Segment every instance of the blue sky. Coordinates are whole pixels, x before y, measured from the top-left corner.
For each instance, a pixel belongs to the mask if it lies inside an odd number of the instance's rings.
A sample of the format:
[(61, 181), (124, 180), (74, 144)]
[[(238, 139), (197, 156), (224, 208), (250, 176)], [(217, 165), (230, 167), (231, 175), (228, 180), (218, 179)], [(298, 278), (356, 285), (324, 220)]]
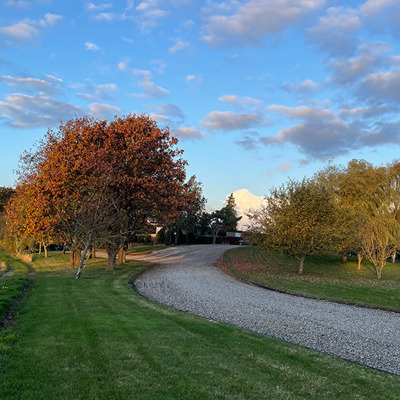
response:
[(237, 192), (241, 210), (257, 204), (257, 199), (288, 179), (310, 176), (329, 162), (342, 165), (354, 158), (363, 158), (376, 164), (389, 162), (399, 157), (400, 48), (400, 2), (396, 0), (245, 0), (235, 1), (156, 0), (130, 1), (2, 0), (0, 7), (0, 186), (13, 185), (20, 154), (42, 137), (48, 128), (56, 128), (60, 121), (84, 114), (104, 119), (132, 113), (148, 113), (180, 139), (179, 145), (189, 163), (188, 175), (195, 174), (202, 183), (209, 208), (219, 208), (228, 193)]

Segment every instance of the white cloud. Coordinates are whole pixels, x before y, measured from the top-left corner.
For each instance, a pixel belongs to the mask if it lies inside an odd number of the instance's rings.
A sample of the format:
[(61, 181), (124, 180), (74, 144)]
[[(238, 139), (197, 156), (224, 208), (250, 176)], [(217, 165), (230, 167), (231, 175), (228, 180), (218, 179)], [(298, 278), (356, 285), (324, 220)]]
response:
[(366, 118), (375, 118), (379, 116), (383, 116), (388, 113), (392, 112), (396, 112), (396, 106), (390, 107), (386, 104), (382, 105), (367, 107), (344, 108), (340, 109), (338, 115), (343, 118), (355, 118), (359, 117)]
[(4, 100), (0, 101), (0, 113), (2, 117), (6, 119), (9, 125), (20, 129), (45, 128), (53, 127), (59, 124), (60, 120), (66, 120), (72, 118), (78, 114), (82, 113), (81, 108), (51, 98), (46, 96), (31, 96), (18, 93), (7, 95)]
[(395, 121), (390, 123), (384, 122), (377, 122), (372, 118), (370, 125), (356, 120), (349, 123), (337, 119), (325, 122), (306, 122), (281, 131), (273, 137), (264, 137), (260, 139), (260, 142), (266, 145), (277, 145), (292, 144), (302, 153), (306, 155), (308, 159), (313, 159), (326, 160), (335, 156), (349, 153), (350, 151), (359, 150), (365, 147), (375, 147), (391, 143), (391, 144), (400, 145), (400, 135), (398, 134), (400, 126), (400, 121)]
[(320, 7), (325, 6), (326, 0), (250, 0), (243, 3), (237, 1), (218, 3), (211, 3), (215, 10), (206, 9), (202, 10), (209, 15), (206, 23), (203, 27), (203, 32), (202, 39), (208, 44), (212, 46), (223, 46), (229, 44), (252, 44), (259, 43), (266, 36), (283, 30), (288, 27), (298, 23), (304, 16)]
[(262, 143), (267, 145), (274, 144), (281, 144), (290, 143), (294, 145), (303, 153), (313, 158), (325, 160), (332, 156), (345, 153), (350, 149), (356, 148), (361, 134), (360, 129), (353, 125), (346, 124), (339, 120), (335, 120), (324, 123), (303, 123), (281, 131), (274, 137), (265, 137), (260, 139)]
[(260, 125), (265, 122), (259, 114), (253, 113), (244, 113), (240, 114), (228, 111), (212, 111), (203, 118), (201, 125), (208, 130), (221, 130), (225, 131), (236, 130), (241, 130), (250, 128), (253, 126)]
[(290, 82), (285, 82), (282, 84), (282, 88), (287, 91), (291, 93), (294, 93), (302, 95), (308, 95), (321, 89), (321, 85), (319, 84), (310, 79), (308, 79), (303, 81), (296, 84), (288, 83)]
[(42, 19), (38, 20), (25, 19), (12, 25), (0, 28), (0, 34), (5, 36), (14, 41), (21, 42), (29, 40), (38, 35), (39, 35), (39, 28), (51, 27), (58, 23), (62, 18), (62, 16), (54, 14), (46, 13)]
[(127, 61), (122, 61), (118, 63), (118, 69), (122, 71), (127, 70), (128, 66), (128, 65)]
[(30, 92), (34, 91), (35, 92), (54, 92), (56, 89), (55, 82), (50, 82), (43, 79), (39, 79), (30, 77), (20, 77), (6, 76), (2, 76), (2, 80), (10, 87)]
[(164, 116), (168, 116), (175, 117), (180, 119), (184, 119), (185, 118), (183, 113), (181, 109), (176, 105), (172, 104), (162, 104), (158, 106), (151, 106), (150, 109), (155, 111), (159, 114)]
[(348, 55), (353, 54), (357, 46), (358, 37), (355, 34), (361, 29), (361, 22), (357, 11), (351, 8), (337, 7), (330, 7), (327, 11), (325, 16), (320, 17), (317, 26), (310, 28), (307, 32), (307, 40), (314, 43), (319, 47), (321, 51), (329, 53), (332, 56)]
[(31, 3), (29, 1), (23, 0), (6, 0), (5, 3), (8, 7), (12, 7), (20, 9), (27, 9), (31, 7)]
[(144, 76), (142, 80), (141, 85), (144, 89), (144, 93), (143, 93), (142, 97), (159, 98), (165, 97), (169, 95), (170, 93), (171, 92), (166, 89), (161, 87), (162, 86), (158, 86), (153, 82), (152, 82), (149, 76)]
[(169, 48), (169, 52), (170, 54), (174, 54), (178, 52), (183, 50), (189, 46), (190, 46), (190, 44), (189, 42), (185, 42), (180, 40), (178, 40), (174, 45)]
[(334, 113), (329, 110), (314, 109), (314, 108), (304, 106), (294, 107), (289, 107), (281, 105), (270, 105), (266, 110), (273, 110), (292, 118), (310, 120), (320, 120), (331, 119), (334, 117)]
[(100, 50), (100, 47), (99, 47), (95, 44), (91, 42), (85, 42), (85, 46), (87, 50), (92, 51), (96, 51)]
[(188, 83), (195, 83), (199, 85), (202, 85), (203, 83), (203, 77), (202, 75), (198, 75), (190, 74), (185, 77), (185, 81)]
[(181, 139), (192, 139), (192, 140), (204, 138), (206, 136), (202, 132), (191, 127), (187, 126), (183, 126), (173, 131), (173, 136), (175, 136)]
[(115, 20), (119, 18), (117, 14), (113, 13), (100, 13), (96, 15), (93, 18), (100, 21), (111, 21)]
[(86, 100), (95, 101), (103, 100), (108, 99), (114, 98), (110, 94), (110, 92), (114, 92), (118, 90), (118, 86), (113, 83), (109, 83), (105, 84), (94, 85), (88, 84), (79, 84), (74, 88), (86, 90), (86, 93), (78, 93), (78, 96)]
[(280, 171), (285, 173), (286, 172), (287, 172), (293, 168), (293, 165), (291, 163), (287, 162), (283, 162), (279, 167), (279, 169)]
[(33, 26), (26, 22), (22, 21), (9, 26), (0, 28), (0, 33), (13, 39), (20, 40), (30, 39), (34, 36), (38, 35), (39, 31)]
[(56, 25), (63, 17), (59, 15), (54, 14), (46, 13), (43, 19), (39, 20), (38, 23), (40, 25), (44, 27)]
[(121, 109), (118, 107), (112, 106), (108, 104), (97, 103), (93, 103), (89, 105), (89, 111), (95, 118), (102, 119), (111, 119), (116, 115), (120, 113), (121, 113)]
[(363, 4), (361, 5), (360, 9), (360, 13), (364, 16), (369, 16), (367, 17), (375, 16), (387, 8), (391, 6), (396, 5), (398, 4), (398, 0), (368, 0)]
[(378, 72), (372, 73), (366, 77), (363, 81), (361, 86), (360, 91), (361, 96), (371, 99), (377, 102), (387, 101), (391, 101), (400, 102), (400, 69), (386, 72)]
[(330, 60), (329, 70), (333, 71), (333, 75), (328, 81), (341, 85), (354, 85), (354, 82), (364, 77), (367, 73), (372, 72), (375, 68), (394, 63), (384, 54), (390, 50), (390, 44), (383, 42), (372, 42), (370, 43), (366, 43), (359, 47), (359, 55), (355, 57), (335, 59)]
[(161, 9), (159, 5), (161, 1), (157, 0), (145, 0), (137, 5), (136, 9), (137, 15), (136, 20), (140, 27), (143, 33), (150, 33), (154, 28), (158, 26), (160, 20), (166, 17), (170, 12)]
[(151, 119), (156, 121), (161, 122), (168, 124), (170, 124), (172, 122), (170, 118), (164, 115), (153, 113), (149, 113), (148, 115)]
[(251, 132), (246, 132), (245, 136), (240, 139), (236, 140), (235, 143), (239, 145), (244, 148), (244, 149), (249, 151), (257, 149), (259, 144), (259, 136), (257, 132), (253, 132), (249, 131)]
[(90, 11), (102, 11), (106, 9), (112, 8), (113, 6), (114, 5), (110, 2), (108, 3), (104, 3), (97, 5), (93, 4), (95, 3), (90, 3), (87, 5), (87, 9)]
[(250, 211), (259, 209), (263, 205), (265, 201), (263, 197), (255, 195), (248, 190), (243, 188), (232, 192), (235, 199), (236, 207), (238, 214), (243, 218), (239, 221), (238, 226), (239, 230), (245, 230), (247, 225), (249, 225), (249, 220), (246, 214)]
[(218, 100), (229, 104), (233, 106), (239, 107), (241, 108), (256, 107), (258, 106), (263, 102), (259, 99), (258, 99), (246, 96), (242, 97), (243, 96), (231, 95), (224, 95), (220, 97), (219, 96)]

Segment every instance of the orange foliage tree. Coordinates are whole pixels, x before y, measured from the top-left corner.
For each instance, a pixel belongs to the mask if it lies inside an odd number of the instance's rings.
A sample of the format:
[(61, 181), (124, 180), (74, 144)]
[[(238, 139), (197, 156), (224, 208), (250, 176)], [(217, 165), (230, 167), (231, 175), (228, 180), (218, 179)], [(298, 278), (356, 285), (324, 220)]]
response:
[(94, 243), (105, 248), (108, 254), (108, 269), (114, 269), (117, 254), (120, 248), (129, 240), (130, 236), (139, 230), (150, 220), (163, 224), (175, 218), (192, 201), (185, 194), (185, 169), (186, 163), (181, 157), (182, 151), (176, 148), (177, 139), (170, 136), (168, 129), (160, 129), (154, 121), (144, 115), (138, 116), (133, 115), (122, 118), (118, 118), (110, 122), (94, 120), (87, 117), (77, 118), (60, 125), (58, 131), (49, 131), (34, 153), (26, 152), (21, 158), (19, 174), (19, 187), (28, 187), (33, 196), (29, 204), (34, 210), (34, 216), (28, 213), (23, 226), (33, 232), (41, 232), (61, 239), (66, 242), (72, 251), (79, 254), (78, 278), (90, 253), (89, 249)]

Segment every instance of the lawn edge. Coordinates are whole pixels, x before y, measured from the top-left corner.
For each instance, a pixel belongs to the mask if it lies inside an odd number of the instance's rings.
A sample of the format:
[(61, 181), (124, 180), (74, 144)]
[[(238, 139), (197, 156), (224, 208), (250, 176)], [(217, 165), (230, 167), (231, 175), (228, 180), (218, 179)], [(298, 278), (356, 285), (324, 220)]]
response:
[(9, 310), (2, 316), (0, 316), (0, 332), (4, 331), (11, 328), (15, 324), (14, 318), (15, 312), (23, 299), (27, 296), (26, 295), (30, 290), (36, 280), (36, 276), (34, 268), (28, 263), (24, 263), (28, 271), (27, 275), (28, 279), (26, 284), (16, 297), (14, 298)]
[(298, 297), (339, 304), (347, 305), (355, 307), (371, 309), (395, 313), (400, 314), (400, 310), (389, 308), (373, 306), (341, 300), (330, 299), (326, 299), (314, 296), (308, 295), (287, 291), (258, 283), (254, 281), (248, 279), (237, 275), (230, 271), (228, 265), (224, 261), (224, 252), (213, 265), (226, 274), (241, 282), (264, 289), (279, 293), (286, 294)]

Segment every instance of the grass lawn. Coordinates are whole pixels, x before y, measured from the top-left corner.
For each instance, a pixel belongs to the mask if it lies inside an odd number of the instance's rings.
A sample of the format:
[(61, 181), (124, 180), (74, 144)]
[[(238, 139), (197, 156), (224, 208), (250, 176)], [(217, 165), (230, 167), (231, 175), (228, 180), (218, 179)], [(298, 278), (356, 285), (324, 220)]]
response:
[(74, 279), (74, 271), (62, 268), (66, 257), (52, 254), (49, 259), (35, 257), (34, 262), (37, 272), (37, 279), (31, 291), (21, 304), (15, 327), (2, 334), (11, 336), (9, 347), (0, 349), (0, 399), (86, 399), (152, 399), (308, 399), (371, 399), (378, 400), (399, 399), (400, 377), (376, 371), (239, 329), (173, 310), (149, 301), (134, 293), (128, 282), (130, 278), (147, 268), (148, 264), (132, 261), (114, 271), (104, 271), (105, 260), (94, 260), (79, 280)]
[(341, 301), (368, 306), (385, 308), (400, 311), (400, 263), (387, 263), (382, 272), (382, 278), (378, 280), (368, 261), (363, 261), (361, 271), (357, 270), (357, 259), (350, 259), (348, 263), (342, 263), (340, 257), (319, 255), (307, 256), (304, 266), (304, 274), (299, 276), (298, 271), (299, 263), (294, 257), (254, 246), (247, 246), (230, 250), (224, 255), (222, 267), (234, 275), (266, 286), (287, 292), (300, 294), (324, 299)]
[(128, 248), (127, 253), (128, 254), (136, 254), (134, 255), (148, 254), (154, 251), (155, 251), (168, 248), (169, 246), (163, 244), (159, 245), (154, 245), (138, 244), (136, 245)]
[[(15, 299), (19, 296), (20, 292), (24, 289), (28, 282), (28, 269), (26, 264), (20, 260), (12, 257), (7, 253), (1, 250), (0, 251), (0, 261), (5, 261), (8, 267), (7, 269), (8, 271), (11, 264), (14, 268), (13, 275), (4, 280), (0, 284), (0, 318), (6, 314), (10, 309)], [(0, 345), (1, 347), (1, 340)]]

